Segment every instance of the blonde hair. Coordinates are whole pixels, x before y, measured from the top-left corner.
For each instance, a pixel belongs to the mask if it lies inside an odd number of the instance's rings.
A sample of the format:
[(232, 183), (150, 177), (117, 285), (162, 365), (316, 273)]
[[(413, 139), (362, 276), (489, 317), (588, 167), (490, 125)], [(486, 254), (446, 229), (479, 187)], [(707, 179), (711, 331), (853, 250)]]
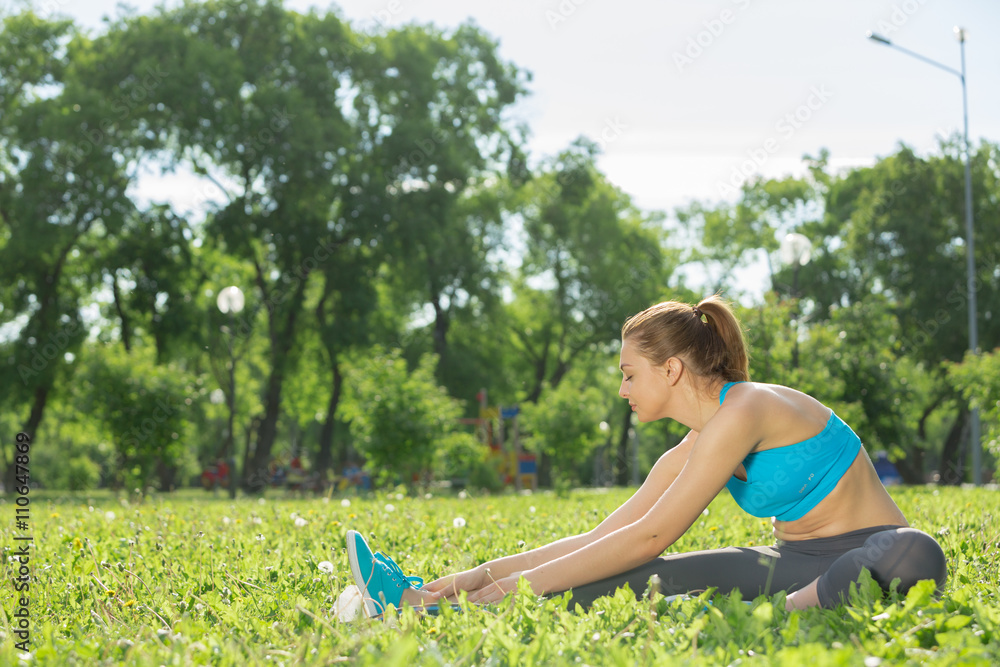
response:
[(622, 328), (622, 340), (628, 339), (640, 354), (656, 366), (662, 365), (671, 357), (680, 357), (698, 376), (719, 377), (726, 381), (749, 381), (748, 355), (741, 325), (727, 302), (717, 295), (712, 295), (694, 306), (674, 301), (661, 302), (627, 319)]

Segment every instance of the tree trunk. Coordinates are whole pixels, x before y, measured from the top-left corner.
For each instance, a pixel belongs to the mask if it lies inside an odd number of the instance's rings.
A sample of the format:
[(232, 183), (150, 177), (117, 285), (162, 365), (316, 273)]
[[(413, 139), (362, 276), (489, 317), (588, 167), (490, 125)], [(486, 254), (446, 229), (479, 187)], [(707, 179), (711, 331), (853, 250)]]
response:
[(117, 276), (113, 271), (111, 275), (112, 281), (113, 297), (116, 310), (120, 320), (122, 342), (127, 353), (131, 351), (131, 325), (123, 304), (123, 300), (117, 280)]
[(432, 303), (435, 315), (433, 335), (434, 349), (439, 359), (439, 364), (443, 362), (447, 345), (447, 336), (450, 326), (449, 318), (447, 312), (440, 306), (440, 297), (435, 294), (432, 298)]
[(615, 468), (616, 472), (615, 479), (616, 486), (629, 486), (629, 447), (630, 441), (629, 434), (631, 427), (631, 409), (627, 412), (623, 413), (622, 427), (620, 433)]
[(286, 367), (288, 363), (289, 353), (294, 345), (296, 333), (295, 327), (298, 314), (302, 306), (308, 274), (301, 277), (290, 296), (285, 311), (285, 321), (281, 323), (277, 321), (281, 314), (277, 305), (271, 308), (269, 334), (272, 365), (264, 398), (264, 415), (257, 432), (256, 446), (248, 468), (244, 469), (244, 488), (250, 493), (261, 493), (268, 485), (271, 452), (277, 433), (277, 423), (281, 413), (281, 395)]
[[(35, 436), (43, 416), (51, 386), (51, 379), (48, 383), (35, 387), (34, 398), (28, 420), (22, 431), (27, 434), (33, 447), (36, 445)], [(16, 484), (16, 472), (17, 468), (14, 464), (14, 455), (8, 460), (4, 455), (6, 468), (3, 478), (4, 488), (11, 490)], [(12, 448), (12, 453), (16, 455), (16, 448)]]
[(964, 406), (960, 408), (943, 446), (941, 458), (940, 469), (941, 483), (949, 485), (960, 485), (964, 478), (964, 471), (959, 460), (959, 455), (961, 447), (964, 442), (969, 413)]
[(342, 392), (343, 376), (336, 357), (333, 357), (332, 368), (332, 388), (325, 419), (319, 435), (319, 445), (316, 463), (316, 470), (322, 477), (333, 464), (332, 450), (333, 435), (335, 427), (336, 412)]
[[(161, 458), (157, 462), (157, 474), (159, 481), (159, 486), (160, 490), (165, 492), (175, 490), (176, 486), (176, 480), (177, 470), (176, 466), (166, 464)], [(145, 495), (145, 488), (142, 493)]]
[(266, 488), (269, 472), (271, 450), (277, 434), (277, 422), (280, 415), (280, 405), (283, 380), (283, 372), (277, 368), (273, 368), (269, 378), (266, 392), (264, 398), (264, 414), (256, 434), (256, 443), (253, 454), (244, 470), (244, 488), (250, 493), (260, 493)]
[(548, 330), (543, 341), (543, 350), (542, 355), (535, 365), (535, 382), (532, 390), (525, 400), (530, 403), (537, 403), (543, 389), (550, 348), (550, 338)]

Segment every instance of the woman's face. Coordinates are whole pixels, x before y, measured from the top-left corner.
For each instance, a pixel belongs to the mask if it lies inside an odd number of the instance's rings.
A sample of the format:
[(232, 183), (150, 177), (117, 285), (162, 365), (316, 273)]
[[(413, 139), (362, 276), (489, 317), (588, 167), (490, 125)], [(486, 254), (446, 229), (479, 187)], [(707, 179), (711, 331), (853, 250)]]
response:
[(627, 399), (640, 422), (654, 421), (665, 416), (665, 405), (668, 385), (664, 371), (661, 367), (653, 367), (647, 359), (638, 353), (628, 339), (623, 340), (620, 358), (620, 365), (623, 375), (619, 393), (621, 397)]

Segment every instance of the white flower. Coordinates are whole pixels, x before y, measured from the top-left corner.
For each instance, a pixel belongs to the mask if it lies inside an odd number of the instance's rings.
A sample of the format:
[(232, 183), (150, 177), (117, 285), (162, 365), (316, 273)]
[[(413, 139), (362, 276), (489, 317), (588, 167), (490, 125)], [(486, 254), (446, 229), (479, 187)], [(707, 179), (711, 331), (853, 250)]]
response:
[(263, 505), (267, 503), (266, 502), (265, 498), (262, 497), (258, 499), (258, 503), (259, 505)]
[(343, 498), (341, 502), (341, 506), (346, 508), (351, 506), (351, 500), (347, 498)]
[(301, 517), (296, 517), (294, 523), (296, 527), (301, 528), (307, 525), (308, 521)]
[(256, 540), (261, 542), (265, 540), (265, 536), (262, 534), (258, 534), (255, 538)]
[(454, 528), (462, 528), (466, 526), (466, 520), (462, 517), (456, 517), (453, 521)]
[(386, 504), (384, 508), (386, 512), (391, 512), (395, 511), (395, 509), (394, 505), (390, 504)]
[(339, 622), (351, 622), (363, 614), (363, 601), (359, 590), (356, 585), (349, 585), (341, 594), (335, 602), (332, 611)]
[(116, 516), (114, 512), (109, 510), (105, 512), (105, 516), (106, 520), (113, 521), (116, 517)]
[(467, 498), (467, 494), (465, 490), (461, 490), (458, 495), (458, 498), (463, 499)]
[(404, 495), (402, 493), (398, 493), (395, 495), (395, 499), (400, 501), (404, 499)]
[(536, 512), (536, 508), (534, 506), (530, 506), (529, 508), (529, 512), (534, 513)]
[(254, 524), (258, 525), (262, 523), (262, 519), (259, 517), (255, 516), (251, 518), (251, 522)]
[(329, 561), (323, 561), (319, 563), (318, 562), (317, 566), (319, 570), (327, 574), (332, 574), (334, 570), (333, 564)]
[(228, 516), (224, 516), (222, 519), (223, 523), (227, 525), (231, 523), (231, 519)]

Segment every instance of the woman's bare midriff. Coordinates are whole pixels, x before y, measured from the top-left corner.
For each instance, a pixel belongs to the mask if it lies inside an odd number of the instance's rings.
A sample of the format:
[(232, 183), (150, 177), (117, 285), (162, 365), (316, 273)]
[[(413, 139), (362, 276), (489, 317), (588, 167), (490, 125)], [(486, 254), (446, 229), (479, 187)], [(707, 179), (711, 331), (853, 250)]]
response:
[(790, 541), (829, 537), (860, 529), (883, 525), (908, 526), (907, 521), (880, 481), (863, 446), (853, 463), (828, 496), (802, 518), (794, 521), (772, 520), (775, 539)]

